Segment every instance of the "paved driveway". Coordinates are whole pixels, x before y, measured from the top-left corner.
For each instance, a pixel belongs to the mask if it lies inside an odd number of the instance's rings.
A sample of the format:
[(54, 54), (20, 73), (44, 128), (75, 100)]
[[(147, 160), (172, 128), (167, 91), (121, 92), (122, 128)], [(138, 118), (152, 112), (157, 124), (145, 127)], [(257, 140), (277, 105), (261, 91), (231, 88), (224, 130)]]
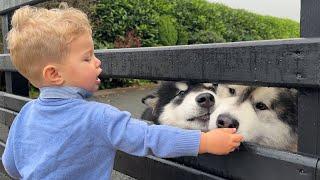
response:
[(155, 90), (156, 86), (157, 85), (148, 85), (150, 86), (137, 87), (121, 88), (106, 90), (102, 90), (95, 93), (93, 98), (90, 98), (93, 100), (109, 104), (118, 108), (121, 110), (123, 110), (131, 112), (133, 117), (137, 118), (141, 118), (140, 117), (143, 111), (146, 107), (141, 101), (141, 99)]

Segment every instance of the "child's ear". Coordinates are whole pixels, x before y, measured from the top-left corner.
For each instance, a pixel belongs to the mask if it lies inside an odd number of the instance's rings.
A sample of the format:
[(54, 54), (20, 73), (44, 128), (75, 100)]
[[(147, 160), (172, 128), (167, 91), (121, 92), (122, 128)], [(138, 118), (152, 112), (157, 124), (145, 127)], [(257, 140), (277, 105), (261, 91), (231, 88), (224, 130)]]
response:
[(57, 67), (53, 65), (48, 65), (44, 67), (43, 72), (43, 77), (44, 81), (50, 85), (54, 85), (59, 86), (63, 84), (64, 82), (64, 80), (59, 72)]

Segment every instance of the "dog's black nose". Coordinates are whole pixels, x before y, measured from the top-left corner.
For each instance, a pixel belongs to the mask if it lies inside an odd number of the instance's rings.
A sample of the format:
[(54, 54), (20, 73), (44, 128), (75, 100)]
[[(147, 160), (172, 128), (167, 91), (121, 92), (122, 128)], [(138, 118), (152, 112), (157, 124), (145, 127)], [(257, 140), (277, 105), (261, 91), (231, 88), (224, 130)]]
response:
[(218, 128), (237, 128), (238, 130), (239, 124), (238, 120), (237, 120), (228, 114), (220, 114), (217, 119), (216, 124)]
[(215, 102), (215, 99), (213, 95), (209, 93), (203, 93), (201, 94), (196, 97), (196, 101), (197, 103), (200, 107), (209, 108), (213, 106)]

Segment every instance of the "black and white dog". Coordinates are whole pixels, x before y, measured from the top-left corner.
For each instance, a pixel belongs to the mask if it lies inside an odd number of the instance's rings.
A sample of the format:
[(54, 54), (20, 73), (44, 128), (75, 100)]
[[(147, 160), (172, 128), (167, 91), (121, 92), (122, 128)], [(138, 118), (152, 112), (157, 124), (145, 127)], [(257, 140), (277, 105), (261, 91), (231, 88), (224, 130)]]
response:
[(148, 107), (143, 114), (142, 119), (151, 120), (158, 124), (165, 124), (188, 129), (199, 129), (206, 132), (210, 129), (228, 127), (233, 127), (237, 128), (237, 132), (243, 134), (246, 141), (279, 149), (296, 151), (297, 142), (297, 123), (296, 91), (291, 89), (284, 88), (260, 87), (254, 87), (235, 85), (224, 85), (220, 84), (216, 86), (210, 83), (167, 82), (163, 82), (159, 87), (155, 93), (147, 96), (142, 100)]
[(142, 102), (148, 106), (142, 115), (142, 119), (150, 120), (158, 124), (163, 124), (175, 126), (187, 129), (199, 129), (203, 131), (207, 131), (209, 122), (210, 114), (214, 111), (216, 102), (215, 86), (210, 83), (201, 83), (179, 82), (162, 82), (157, 91), (153, 94), (149, 95), (142, 99)]

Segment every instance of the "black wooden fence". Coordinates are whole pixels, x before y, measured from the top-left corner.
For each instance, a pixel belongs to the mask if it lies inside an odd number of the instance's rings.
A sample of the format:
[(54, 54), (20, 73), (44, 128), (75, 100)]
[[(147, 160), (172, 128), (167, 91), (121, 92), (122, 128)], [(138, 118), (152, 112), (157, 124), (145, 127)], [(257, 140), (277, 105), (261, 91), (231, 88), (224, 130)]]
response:
[[(320, 33), (320, 4), (318, 0), (301, 1), (301, 38), (297, 39), (245, 42), (214, 44), (181, 46), (129, 49), (99, 50), (95, 51), (96, 56), (102, 60), (103, 75), (109, 77), (122, 77), (165, 80), (195, 80), (201, 82), (238, 83), (252, 85), (294, 87), (299, 89), (298, 104), (298, 153), (293, 153), (271, 149), (249, 144), (243, 145), (239, 151), (226, 156), (202, 155), (198, 157), (188, 157), (169, 159), (161, 159), (151, 156), (143, 158), (131, 156), (121, 152), (117, 153), (115, 169), (138, 179), (210, 179), (240, 179), (249, 180), (266, 179), (311, 180), (320, 179), (319, 159), (320, 155), (320, 106), (320, 38), (316, 38)], [(0, 70), (5, 72), (7, 92), (0, 92), (0, 154), (2, 153), (10, 124), (23, 105), (31, 99), (23, 97), (28, 95), (28, 82), (15, 71), (5, 47), (4, 54), (0, 55)], [(8, 31), (10, 15), (13, 11), (22, 5), (39, 3), (45, 0), (0, 0), (0, 14), (2, 18), (2, 28), (4, 37)]]

